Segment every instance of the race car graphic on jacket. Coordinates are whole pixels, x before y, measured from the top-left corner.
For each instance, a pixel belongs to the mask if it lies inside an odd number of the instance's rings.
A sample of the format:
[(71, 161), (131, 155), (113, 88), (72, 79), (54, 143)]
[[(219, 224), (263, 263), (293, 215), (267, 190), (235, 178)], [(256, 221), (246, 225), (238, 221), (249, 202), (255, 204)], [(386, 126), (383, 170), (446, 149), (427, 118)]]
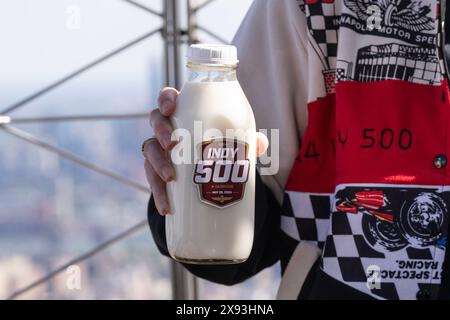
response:
[[(448, 212), (446, 202), (450, 197), (450, 192), (432, 188), (412, 186), (395, 187), (386, 185), (380, 185), (372, 187), (352, 185), (340, 185), (335, 195), (335, 206), (331, 219), (331, 233), (327, 238), (322, 260), (322, 268), (335, 277), (344, 281), (361, 290), (388, 299), (412, 299), (406, 288), (419, 290), (420, 286), (427, 286), (428, 290), (437, 290), (440, 279), (443, 255), (447, 237)], [(369, 275), (368, 271), (372, 265), (379, 268), (382, 287), (378, 289), (365, 286)]]
[(343, 201), (336, 206), (337, 212), (367, 215), (362, 217), (362, 227), (364, 234), (370, 245), (375, 248), (380, 246), (389, 251), (394, 251), (399, 250), (409, 245), (420, 249), (438, 244), (438, 241), (443, 241), (443, 226), (446, 225), (447, 213), (447, 207), (443, 199), (434, 193), (428, 192), (422, 192), (418, 194), (412, 199), (405, 199), (399, 208), (393, 208), (383, 190), (375, 190), (371, 191), (360, 191), (355, 193), (354, 198)]

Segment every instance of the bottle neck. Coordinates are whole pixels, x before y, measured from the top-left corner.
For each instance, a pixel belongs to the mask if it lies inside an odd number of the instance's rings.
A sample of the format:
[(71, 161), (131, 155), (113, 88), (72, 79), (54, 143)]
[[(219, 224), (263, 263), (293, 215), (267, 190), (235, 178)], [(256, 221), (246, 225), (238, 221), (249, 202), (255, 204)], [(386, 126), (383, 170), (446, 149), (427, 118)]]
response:
[(187, 65), (188, 71), (188, 82), (220, 82), (237, 81), (237, 65), (211, 65), (201, 64), (189, 62)]

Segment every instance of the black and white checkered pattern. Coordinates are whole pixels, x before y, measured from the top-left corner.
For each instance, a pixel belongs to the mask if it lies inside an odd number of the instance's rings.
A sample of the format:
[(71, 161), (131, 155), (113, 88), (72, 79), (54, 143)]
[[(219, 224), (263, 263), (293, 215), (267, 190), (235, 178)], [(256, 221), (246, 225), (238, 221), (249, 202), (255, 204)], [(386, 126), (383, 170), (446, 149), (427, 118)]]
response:
[(338, 26), (337, 22), (338, 17), (335, 12), (335, 7), (334, 3), (323, 3), (319, 1), (315, 3), (309, 3), (305, 5), (305, 11), (307, 19), (307, 25), (314, 42), (313, 47), (315, 47), (318, 54), (321, 55), (321, 60), (326, 61), (328, 65), (324, 67), (327, 69), (335, 69), (337, 52), (338, 46), (337, 42), (338, 38), (338, 32), (337, 34)]
[(320, 248), (322, 248), (328, 234), (331, 208), (332, 195), (328, 194), (314, 194), (299, 192), (287, 191), (284, 199), (281, 220), (281, 226), (283, 231), (292, 238), (298, 241), (307, 241), (316, 245)]
[(329, 275), (338, 280), (354, 288), (372, 295), (379, 298), (390, 299), (416, 299), (416, 292), (422, 288), (426, 287), (428, 291), (435, 290), (439, 285), (435, 283), (421, 283), (416, 280), (406, 280), (398, 281), (394, 280), (390, 282), (385, 280), (381, 281), (381, 288), (369, 290), (367, 286), (368, 275), (367, 272), (369, 266), (382, 266), (381, 269), (396, 269), (395, 265), (397, 261), (425, 260), (434, 261), (439, 252), (429, 248), (417, 249), (410, 247), (391, 253), (382, 253), (377, 251), (370, 246), (366, 240), (362, 230), (361, 224), (363, 212), (357, 214), (338, 212), (333, 212), (330, 219), (330, 232), (326, 239), (321, 262), (321, 269)]
[(338, 68), (337, 70), (336, 68), (336, 81), (338, 82), (347, 80), (346, 71), (346, 70), (342, 68)]

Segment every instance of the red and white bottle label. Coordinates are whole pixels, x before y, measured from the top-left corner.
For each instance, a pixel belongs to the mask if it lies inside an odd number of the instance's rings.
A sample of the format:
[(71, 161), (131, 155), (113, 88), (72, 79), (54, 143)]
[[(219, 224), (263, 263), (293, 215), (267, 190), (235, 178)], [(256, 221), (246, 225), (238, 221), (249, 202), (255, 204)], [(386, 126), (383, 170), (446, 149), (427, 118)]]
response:
[(201, 159), (196, 163), (193, 178), (193, 182), (198, 186), (199, 192), (200, 200), (215, 207), (224, 208), (242, 200), (244, 193), (246, 183), (248, 180), (250, 169), (250, 162), (248, 158), (248, 151), (249, 147), (247, 143), (235, 139), (221, 138), (217, 138), (201, 143)]

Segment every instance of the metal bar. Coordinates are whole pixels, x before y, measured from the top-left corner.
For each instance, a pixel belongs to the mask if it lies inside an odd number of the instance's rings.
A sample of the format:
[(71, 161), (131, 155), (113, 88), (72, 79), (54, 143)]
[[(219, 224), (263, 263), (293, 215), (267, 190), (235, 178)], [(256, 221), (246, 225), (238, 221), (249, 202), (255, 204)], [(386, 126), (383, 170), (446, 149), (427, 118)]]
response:
[(66, 270), (69, 266), (77, 264), (84, 261), (88, 259), (112, 245), (117, 242), (124, 239), (139, 230), (147, 226), (147, 220), (144, 220), (135, 225), (128, 229), (122, 232), (110, 239), (98, 245), (92, 249), (81, 255), (71, 260), (57, 268), (52, 271), (43, 277), (16, 291), (9, 296), (6, 300), (13, 300), (40, 285), (50, 280), (57, 275)]
[[(90, 121), (113, 120), (126, 120), (141, 119), (148, 118), (148, 113), (138, 113), (134, 114), (119, 114), (115, 115), (111, 114), (99, 115), (86, 115), (64, 116), (37, 117), (23, 118), (9, 118), (9, 123), (14, 123), (18, 124), (25, 123), (30, 123), (53, 122), (60, 122), (83, 121)], [(1, 124), (1, 118), (0, 121)]]
[(172, 43), (173, 49), (173, 62), (174, 82), (173, 84), (176, 89), (180, 89), (181, 85), (180, 80), (180, 72), (181, 74), (180, 65), (180, 46), (179, 48), (180, 42), (180, 29), (178, 19), (178, 0), (173, 0), (172, 9), (171, 19), (172, 23), (173, 39)]
[(111, 178), (123, 184), (138, 190), (148, 193), (150, 193), (149, 188), (127, 178), (108, 170), (104, 169), (97, 165), (83, 159), (73, 154), (69, 153), (49, 144), (26, 132), (16, 128), (5, 125), (0, 125), (0, 129), (22, 140), (26, 141), (44, 149), (51, 152), (56, 154), (66, 159), (82, 166), (103, 175)]
[(163, 31), (164, 47), (164, 53), (165, 77), (164, 82), (165, 80), (165, 86), (169, 86), (171, 82), (171, 67), (169, 62), (170, 52), (170, 42), (168, 16), (168, 6), (167, 1), (163, 0), (164, 12), (164, 27)]
[(52, 90), (95, 66), (131, 47), (150, 37), (159, 32), (161, 32), (161, 28), (159, 28), (143, 35), (101, 57), (73, 72), (61, 79), (29, 96), (7, 108), (0, 113), (4, 115), (11, 112), (16, 109), (19, 108), (37, 98)]
[(195, 28), (207, 34), (220, 42), (224, 44), (229, 44), (229, 41), (226, 40), (220, 36), (206, 28), (200, 25), (196, 25)]
[(178, 88), (180, 87), (180, 79), (179, 56), (180, 30), (178, 24), (177, 0), (168, 0), (164, 1), (165, 7), (165, 22), (166, 26), (164, 34), (165, 36), (166, 69), (166, 86)]
[(137, 7), (147, 12), (160, 17), (163, 17), (163, 13), (161, 13), (148, 7), (136, 2), (132, 0), (121, 0), (129, 4)]
[(187, 18), (188, 24), (187, 29), (188, 43), (189, 45), (198, 43), (199, 42), (197, 34), (197, 30), (196, 26), (197, 24), (196, 17), (196, 13), (194, 9), (195, 7), (193, 4), (194, 0), (187, 0)]
[[(180, 56), (179, 52), (180, 36), (179, 38), (180, 30), (178, 20), (177, 0), (163, 0), (164, 4), (165, 20), (167, 27), (165, 34), (166, 73), (166, 85), (180, 89)], [(191, 274), (180, 264), (174, 261), (171, 262), (172, 280), (172, 289), (173, 299), (177, 300), (194, 299), (198, 299), (196, 278)]]
[(204, 2), (196, 7), (193, 8), (194, 13), (195, 12), (199, 12), (198, 11), (204, 8), (215, 1), (216, 0), (208, 0)]
[(171, 262), (172, 280), (173, 300), (198, 300), (198, 286), (196, 277), (192, 274), (186, 270), (184, 266), (173, 260)]

